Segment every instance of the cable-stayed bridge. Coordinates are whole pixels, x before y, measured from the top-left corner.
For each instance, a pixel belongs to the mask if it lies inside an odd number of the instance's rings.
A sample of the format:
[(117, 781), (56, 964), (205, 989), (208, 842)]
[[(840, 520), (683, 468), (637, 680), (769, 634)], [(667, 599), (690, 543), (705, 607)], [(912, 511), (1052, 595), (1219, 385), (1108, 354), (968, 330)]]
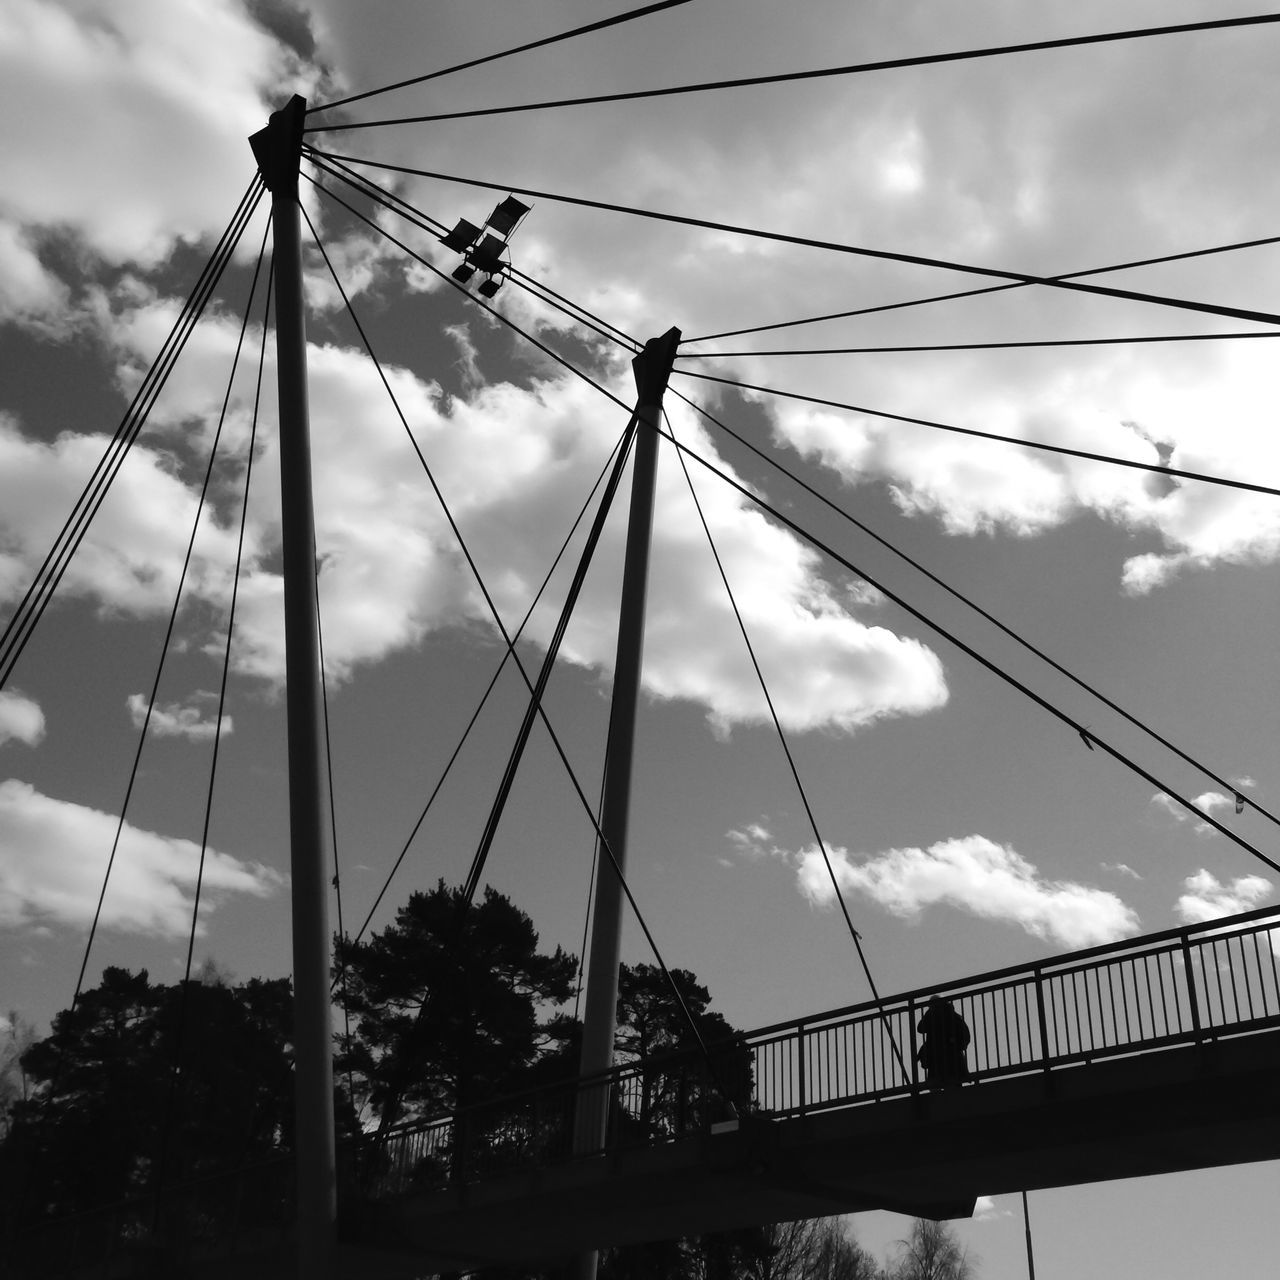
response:
[[(339, 1150), (340, 1270), (363, 1277), (555, 1259), (609, 1245), (876, 1207), (941, 1218), (969, 1213), (977, 1196), (1280, 1157), (1280, 1107), (1272, 1085), (1280, 1058), (1279, 927), (1267, 913), (1251, 913), (829, 1011), (673, 1056), (642, 1060), (529, 1093), (406, 1124)], [(307, 1230), (294, 1228), (294, 1167), (279, 1162), (190, 1183), (158, 1185), (151, 1196), (43, 1228), (18, 1246), (40, 1275), (225, 1274), (278, 1274)], [(275, 199), (276, 234), (291, 215), (296, 257), (299, 163), (318, 194), (446, 276), (337, 194), (372, 204), (465, 255), (449, 279), (461, 287), (477, 269), (488, 277), (477, 293), (490, 299), (505, 282), (527, 290), (630, 354), (643, 344), (515, 270), (501, 236), (451, 232), (366, 175), (387, 172), (511, 189), (320, 149), (302, 136), (411, 121), (316, 124), (299, 98), (289, 124), (257, 136), (262, 178), (255, 178), (210, 266), (224, 267), (268, 184)], [(1275, 326), (1278, 315), (1083, 283), (1078, 278), (1152, 264), (1157, 258), (1048, 277), (865, 248), (518, 187), (537, 199), (844, 254), (969, 273), (1001, 283), (892, 308), (1035, 284)], [(737, 489), (760, 510), (939, 633), (1098, 748), (1274, 870), (1273, 860), (923, 613), (662, 429), (660, 386), (642, 392), (618, 455), (615, 485), (645, 408), (640, 440), (663, 439)], [(95, 479), (10, 628), (0, 674), (7, 678), (173, 363), (166, 353)], [(297, 1056), (312, 1102), (329, 1112), (328, 928), (311, 927), (310, 1039)], [(956, 1009), (971, 1032), (966, 1082), (942, 1088), (921, 1069), (919, 1018), (935, 995)], [(1018, 439), (1020, 446), (1273, 496), (1267, 485)], [(310, 563), (288, 576), (302, 585), (300, 634), (320, 637), (310, 515), (297, 525)], [(675, 362), (744, 354), (675, 348), (811, 320), (685, 339), (669, 330), (662, 385)], [(865, 415), (877, 411), (685, 369), (687, 376)], [(1275, 337), (1276, 331), (1071, 339), (1063, 343), (1202, 341)], [(320, 822), (305, 841), (316, 904), (328, 889)], [(301, 1148), (314, 1134), (300, 1122), (298, 1163), (325, 1200), (327, 1173)], [(1008, 438), (922, 418), (883, 413), (879, 417), (990, 439)], [(950, 594), (1062, 674), (1077, 679), (958, 593)], [(616, 829), (591, 819), (624, 890)], [(857, 350), (968, 349), (958, 346), (846, 348), (756, 354), (840, 354)], [(1166, 261), (1269, 244), (1268, 238), (1167, 256)], [(810, 495), (885, 546), (885, 541), (797, 479)], [(293, 376), (305, 387), (305, 341), (298, 327)], [(353, 321), (356, 316), (313, 224), (312, 233)], [(690, 401), (706, 420), (776, 467), (776, 463)], [(202, 283), (191, 296), (191, 325), (211, 295)], [(622, 401), (568, 361), (554, 357), (621, 406)], [(818, 851), (828, 848), (800, 787)], [(601, 1137), (580, 1122), (586, 1113), (602, 1117)], [(532, 685), (526, 730), (541, 709)], [(844, 914), (872, 989), (858, 933)], [(486, 842), (467, 880), (478, 884)], [(1026, 51), (1024, 47), (971, 52), (966, 57)], [(546, 353), (543, 343), (485, 308)], [(1237, 809), (1262, 807), (1237, 791)], [(189, 331), (176, 326), (173, 359)], [(495, 609), (495, 625), (520, 663)], [(1044, 347), (1058, 342), (976, 344)], [(1104, 37), (1169, 34), (1172, 28)]]
[[(1072, 953), (767, 1027), (711, 1048), (631, 1062), (609, 1072), (402, 1125), (343, 1150), (339, 1176), (340, 1273), (352, 1276), (402, 1276), (504, 1263), (553, 1263), (579, 1250), (831, 1214), (881, 1209), (934, 1217), (968, 1216), (978, 1195), (1054, 1187), (1280, 1158), (1280, 918), (1270, 909)], [(292, 1254), (291, 1165), (284, 1161), (170, 1189), (158, 1217), (153, 1199), (115, 1206), (38, 1232), (23, 1245), (48, 1275), (139, 1275), (162, 1255), (189, 1274), (275, 1274)], [(949, 1002), (971, 1029), (966, 1083), (932, 1087), (919, 1061), (919, 1019), (935, 995)], [(575, 1150), (574, 1113), (603, 1098), (611, 1118), (603, 1147)]]

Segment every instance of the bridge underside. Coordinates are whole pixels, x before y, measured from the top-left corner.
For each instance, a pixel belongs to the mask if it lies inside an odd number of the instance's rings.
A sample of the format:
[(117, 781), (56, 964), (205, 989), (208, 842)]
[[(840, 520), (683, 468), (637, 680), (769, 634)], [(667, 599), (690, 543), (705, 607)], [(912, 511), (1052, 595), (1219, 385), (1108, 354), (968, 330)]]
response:
[(1046, 1188), (1280, 1158), (1280, 1030), (956, 1088), (783, 1120), (747, 1119), (737, 1129), (545, 1168), (448, 1191), (426, 1193), (376, 1205), (345, 1225), (347, 1241), (364, 1255), (367, 1275), (376, 1274), (379, 1248), (390, 1275), (411, 1259), (419, 1272), (488, 1264), (550, 1262), (578, 1250), (877, 1208), (935, 1218), (968, 1216), (978, 1195)]

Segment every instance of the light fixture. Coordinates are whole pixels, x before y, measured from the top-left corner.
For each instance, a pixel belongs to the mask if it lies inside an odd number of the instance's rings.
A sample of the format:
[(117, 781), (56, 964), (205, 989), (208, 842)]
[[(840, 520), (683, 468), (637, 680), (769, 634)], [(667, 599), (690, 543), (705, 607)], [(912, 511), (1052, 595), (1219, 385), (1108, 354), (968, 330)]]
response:
[(486, 221), (486, 225), (490, 227), (501, 236), (508, 237), (522, 217), (530, 211), (531, 206), (526, 205), (513, 196), (509, 196), (499, 203)]
[(488, 274), (496, 273), (502, 266), (502, 254), (507, 248), (506, 242), (497, 235), (487, 234), (479, 243), (467, 253), (467, 261), (471, 266)]
[(490, 298), (494, 297), (501, 287), (503, 283), (503, 277), (498, 275), (490, 277), (477, 287), (478, 294), (486, 298)]
[(464, 263), (457, 266), (451, 274), (454, 279), (464, 283), (468, 282), (475, 273), (476, 268)]
[(446, 247), (457, 252), (463, 252), (473, 244), (481, 234), (481, 229), (465, 219), (459, 219), (454, 229), (440, 239), (440, 243)]

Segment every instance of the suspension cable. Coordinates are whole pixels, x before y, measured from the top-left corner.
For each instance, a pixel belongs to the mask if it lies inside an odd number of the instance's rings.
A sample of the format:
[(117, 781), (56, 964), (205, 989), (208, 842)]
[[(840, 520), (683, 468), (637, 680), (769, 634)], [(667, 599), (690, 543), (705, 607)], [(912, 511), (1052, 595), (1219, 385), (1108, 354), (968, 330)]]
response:
[[(440, 489), (433, 472), (409, 426), (395, 394), (305, 209), (299, 206), (315, 239), (351, 319), (375, 367), (445, 516), (446, 520), (480, 590), (494, 623), (507, 647), (530, 694), (534, 695), (534, 686), (506, 628), (469, 548)], [(656, 941), (627, 881), (620, 863), (598, 821), (560, 739), (539, 699), (538, 713), (583, 810), (591, 821), (599, 842), (612, 864), (620, 885), (701, 1053), (707, 1062), (710, 1074), (727, 1105), (733, 1106), (732, 1098), (721, 1081), (702, 1034), (657, 945)], [(544, 344), (526, 334), (505, 317), (500, 317), (515, 331), (542, 350), (549, 350)], [(477, 305), (483, 305), (464, 289), (463, 296)], [(422, 261), (442, 278), (448, 278), (433, 265)], [(556, 354), (561, 363), (572, 369), (571, 363)], [(604, 392), (613, 401), (623, 403), (611, 393)], [(595, 385), (594, 380), (582, 374), (587, 381)]]
[[(382, 900), (457, 759), (511, 655), (511, 649), (506, 649), (473, 713), (401, 849), (355, 937), (353, 945), (361, 940)], [(553, 575), (605, 477), (622, 442), (621, 436), (611, 452), (556, 554), (522, 620), (512, 635), (512, 647), (518, 643)]]
[(335, 125), (313, 127), (306, 132), (347, 130), (480, 117), (576, 106), (639, 100), (746, 87), (845, 76), (887, 70), (910, 68), (1020, 53), (1059, 49), (1168, 35), (1267, 24), (1280, 21), (1280, 14), (1260, 15), (1145, 28), (893, 59), (850, 65), (616, 93)]
[(1193, 815), (1279, 873), (1280, 865), (1145, 769), (1099, 736), (973, 648), (828, 544), (719, 467), (663, 431), (677, 449), (686, 454), (816, 549), (876, 589), (892, 602), (1064, 724), (1073, 729), (1091, 751), (1098, 747)]
[[(347, 186), (365, 195), (387, 210), (396, 214), (421, 230), (438, 237), (447, 229), (445, 225), (403, 199), (340, 163), (325, 161), (307, 149), (308, 158), (321, 171), (339, 179)], [(514, 266), (509, 264), (508, 271), (513, 283), (531, 293), (553, 309), (594, 331), (601, 337), (634, 353), (642, 346), (630, 335), (579, 304), (571, 301), (546, 284)]]
[[(876, 1003), (889, 1040), (905, 1079), (910, 1079), (911, 1072), (906, 1063), (886, 1012), (863, 947), (861, 935), (853, 923), (850, 912), (794, 757), (725, 568), (682, 453), (677, 452), (681, 467), (723, 585), (771, 717), (775, 730), (801, 801), (866, 980)], [(675, 440), (673, 427), (664, 410), (669, 438)]]
[(121, 810), (86, 943), (70, 1007), (74, 1011), (81, 993), (107, 890), (124, 830), (126, 819), (163, 673), (176, 625), (180, 603), (191, 561), (198, 529), (210, 486), (219, 445), (265, 252), (269, 224), (264, 232), (251, 284), (221, 411), (202, 485), (183, 563), (129, 775)]
[(1148, 463), (1055, 445), (1026, 438), (1012, 437), (908, 415), (903, 415), (838, 401), (769, 387), (679, 368), (675, 372), (691, 378), (850, 412), (933, 429), (1111, 465), (1272, 496), (1280, 496), (1280, 489), (1268, 486), (1152, 463)]
[[(685, 338), (682, 346), (729, 337), (742, 336), (834, 320), (911, 308), (942, 302), (1026, 288), (1026, 281), (966, 290), (873, 306)], [(1280, 243), (1280, 235), (1125, 262), (1104, 267), (1056, 275), (1055, 279), (1068, 280), (1181, 261), (1228, 252)]]
[[(938, 631), (981, 664), (987, 667), (1003, 679), (1012, 683), (1032, 699), (1076, 730), (1086, 744), (1096, 743), (1106, 752), (1125, 764), (1180, 805), (1188, 809), (1212, 827), (1262, 860), (1275, 869), (1280, 871), (1280, 865), (1273, 862), (1253, 846), (1237, 836), (1211, 816), (1183, 798), (1152, 775), (1143, 770), (1120, 753), (1058, 710), (1042, 698), (991, 663), (962, 642), (919, 614), (919, 619)], [(610, 392), (590, 376), (531, 336), (526, 334), (511, 321), (493, 308), (485, 307), (479, 300), (474, 298), (464, 289), (458, 286), (460, 292), (476, 305), (481, 307), (515, 332), (521, 335), (557, 360), (567, 369), (596, 388), (603, 394), (621, 406), (626, 407), (624, 402)], [(851, 564), (794, 522), (780, 513), (776, 513), (778, 519), (826, 554), (830, 555), (852, 572), (860, 576), (867, 577), (861, 570)], [(745, 494), (753, 503), (762, 504), (762, 499), (722, 472), (711, 463), (691, 453), (701, 463), (716, 474), (721, 475), (725, 481)], [(443, 279), (449, 279), (438, 268), (384, 231), (385, 235)], [(358, 217), (362, 217), (338, 197), (327, 191), (322, 184), (314, 183), (323, 191)], [(898, 603), (898, 597), (879, 584), (873, 582), (887, 597)], [(911, 606), (902, 601), (901, 605), (916, 616)], [(1187, 478), (1202, 478), (1193, 473), (1187, 473)], [(679, 450), (689, 452), (684, 445), (678, 445)], [(1240, 487), (1249, 487), (1236, 482), (1222, 482), (1236, 484)], [(376, 223), (364, 218), (370, 225), (376, 227)], [(772, 514), (773, 508), (765, 508)], [(1105, 457), (1096, 460), (1107, 461)], [(868, 576), (867, 581), (872, 581)]]
[(1236, 801), (1248, 806), (1275, 824), (1280, 825), (1279, 817), (1205, 764), (1194, 758), (1008, 626), (973, 600), (949, 584), (907, 553), (811, 485), (771, 454), (759, 448), (696, 402), (674, 389), (673, 393), (709, 422), (837, 515), (893, 554), (932, 583), (950, 595), (1025, 649), (1181, 759), (1230, 792)]
[(549, 642), (532, 692), (514, 742), (478, 846), (464, 885), (465, 900), (469, 903), (473, 900), (531, 732), (562, 643), (613, 502), (635, 437), (638, 416), (633, 412), (624, 434), (624, 442), (603, 492), (576, 568), (562, 605), (559, 618)]
[[(309, 115), (347, 105), (389, 92), (425, 82), (531, 50), (555, 44), (575, 37), (632, 21), (659, 11), (689, 3), (689, 0), (660, 0), (646, 6), (485, 56), (473, 59), (432, 72), (359, 93), (328, 103), (309, 108), (305, 114)], [(330, 128), (335, 127), (322, 125), (318, 128)]]
[(259, 174), (254, 178), (200, 274), (160, 350), (28, 588), (0, 636), (0, 688), (4, 687), (77, 551), (108, 490), (182, 352), (254, 212), (264, 190)]
[[(200, 849), (178, 1010), (167, 1100), (161, 1132), (160, 1150), (153, 1181), (156, 1215), (160, 1210), (160, 1198), (167, 1181), (172, 1152), (171, 1136), (184, 1085), (183, 1061), (189, 1010), (191, 975), (209, 838), (227, 694), (238, 592), (240, 585), (261, 394), (271, 293), (272, 265), (268, 272), (261, 342), (244, 481), (244, 493), (239, 528), (209, 772), (204, 809)], [(240, 351), (238, 345), (218, 428), (220, 436)], [(253, 299), (252, 289), (240, 335), (243, 340)], [(254, 286), (259, 275), (255, 269)]]
[(773, 357), (934, 352), (1077, 347), (1280, 338), (1280, 331), (1260, 331), (1127, 336), (1112, 337), (940, 344), (798, 349), (721, 351), (679, 353), (677, 359), (715, 360), (736, 357)]
[(379, 169), (493, 190), (504, 190), (551, 201), (646, 219), (848, 255), (1042, 286), (1270, 324), (1280, 324), (1280, 314), (1226, 306), (1087, 283), (1060, 277), (1046, 277), (896, 251), (881, 250), (671, 213), (506, 184), (502, 184), (317, 150), (316, 155)]
[(340, 197), (308, 174), (303, 174), (318, 190), (381, 235), (435, 275), (469, 302), (506, 327), (554, 361), (595, 388), (602, 395), (629, 413), (633, 406), (578, 369), (573, 363), (531, 334), (522, 329), (497, 309), (488, 305), (422, 255), (375, 222), (361, 213)]

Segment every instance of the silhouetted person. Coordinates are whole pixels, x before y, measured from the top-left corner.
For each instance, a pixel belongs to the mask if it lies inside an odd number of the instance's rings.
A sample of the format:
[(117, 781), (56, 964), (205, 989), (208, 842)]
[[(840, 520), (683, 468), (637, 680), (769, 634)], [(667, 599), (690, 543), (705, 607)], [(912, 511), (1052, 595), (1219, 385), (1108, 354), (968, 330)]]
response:
[(930, 1085), (942, 1087), (960, 1084), (969, 1077), (966, 1052), (970, 1039), (970, 1030), (961, 1015), (946, 1001), (935, 996), (930, 998), (925, 1012), (917, 1026), (924, 1039), (917, 1053), (917, 1060), (924, 1067), (927, 1081)]

